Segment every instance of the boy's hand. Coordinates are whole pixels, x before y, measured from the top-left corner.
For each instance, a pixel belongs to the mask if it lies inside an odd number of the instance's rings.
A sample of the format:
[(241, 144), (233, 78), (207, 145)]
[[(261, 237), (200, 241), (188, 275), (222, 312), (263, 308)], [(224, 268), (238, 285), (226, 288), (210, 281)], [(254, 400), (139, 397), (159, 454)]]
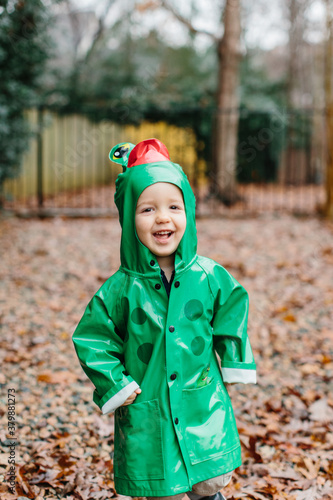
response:
[(139, 394), (143, 391), (139, 388), (135, 390), (121, 406), (125, 406), (130, 404), (133, 403), (137, 396), (137, 394)]

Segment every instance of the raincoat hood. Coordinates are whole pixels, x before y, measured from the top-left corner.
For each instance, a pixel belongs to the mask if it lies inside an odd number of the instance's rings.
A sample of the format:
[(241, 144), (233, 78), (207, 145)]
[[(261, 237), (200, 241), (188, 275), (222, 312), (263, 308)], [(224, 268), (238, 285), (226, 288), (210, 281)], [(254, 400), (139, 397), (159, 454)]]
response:
[[(186, 175), (180, 166), (170, 161), (169, 155), (166, 146), (156, 139), (149, 139), (139, 143), (134, 147), (128, 143), (115, 146), (110, 153), (110, 159), (123, 165), (124, 171), (118, 175), (116, 182), (115, 203), (119, 212), (119, 219), (122, 230), (120, 255), (122, 268), (128, 273), (135, 275), (144, 275), (148, 277), (155, 277), (160, 274), (160, 268), (155, 255), (140, 241), (137, 235), (135, 224), (135, 212), (138, 199), (144, 189), (157, 182), (166, 182), (174, 184), (182, 191), (186, 215), (186, 228), (175, 254), (175, 274), (177, 275), (186, 269), (196, 259), (197, 245), (197, 237), (195, 221), (195, 198)], [(124, 148), (124, 144), (129, 147)]]

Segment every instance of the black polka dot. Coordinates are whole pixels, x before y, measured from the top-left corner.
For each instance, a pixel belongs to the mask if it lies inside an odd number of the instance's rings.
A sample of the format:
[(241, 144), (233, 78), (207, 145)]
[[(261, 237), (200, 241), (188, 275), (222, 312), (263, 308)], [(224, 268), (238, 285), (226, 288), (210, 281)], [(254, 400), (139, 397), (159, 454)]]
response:
[(149, 343), (145, 343), (141, 345), (140, 345), (137, 351), (137, 354), (139, 358), (143, 363), (148, 364), (151, 357), (153, 348), (153, 344)]
[(202, 336), (198, 336), (194, 338), (191, 343), (191, 349), (194, 355), (199, 356), (201, 355), (203, 351), (205, 346), (205, 342), (203, 337)]
[(136, 324), (141, 325), (146, 322), (147, 317), (146, 313), (142, 308), (138, 307), (133, 310), (131, 316), (131, 320)]
[(203, 313), (203, 306), (202, 302), (196, 299), (193, 299), (186, 303), (184, 310), (185, 315), (189, 320), (194, 321), (198, 319)]

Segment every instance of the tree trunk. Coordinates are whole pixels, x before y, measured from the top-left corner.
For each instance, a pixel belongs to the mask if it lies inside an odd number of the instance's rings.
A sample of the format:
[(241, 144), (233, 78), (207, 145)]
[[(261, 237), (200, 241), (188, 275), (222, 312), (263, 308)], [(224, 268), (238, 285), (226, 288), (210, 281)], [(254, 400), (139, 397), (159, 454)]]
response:
[(299, 128), (298, 109), (303, 107), (302, 100), (302, 96), (305, 91), (304, 86), (303, 76), (304, 61), (303, 52), (304, 33), (306, 28), (305, 19), (305, 11), (308, 5), (308, 0), (287, 0), (286, 5), (289, 21), (289, 39), (288, 50), (289, 54), (288, 67), (287, 90), (287, 97), (289, 112), (288, 128), (286, 137), (287, 141), (287, 146), (281, 161), (278, 178), (281, 183), (297, 185), (305, 184), (309, 168), (302, 158), (306, 153), (304, 149), (297, 148), (297, 138), (299, 134)]
[(229, 207), (241, 198), (237, 192), (237, 183), (236, 179), (237, 169), (237, 152), (239, 109), (238, 89), (239, 83), (239, 64), (241, 55), (240, 46), (241, 27), (240, 14), (240, 0), (227, 0), (224, 13), (224, 35), (218, 43), (219, 71), (218, 91), (217, 100), (218, 109), (215, 126), (214, 166), (211, 178), (210, 193)]
[(333, 83), (332, 79), (333, 63), (332, 59), (333, 57), (333, 4), (332, 0), (326, 0), (327, 14), (327, 28), (328, 34), (327, 38), (326, 55), (325, 80), (326, 107), (327, 113), (327, 122), (326, 126), (327, 132), (327, 151), (326, 174), (325, 186), (326, 188), (326, 199), (324, 209), (324, 214), (329, 220), (333, 221)]

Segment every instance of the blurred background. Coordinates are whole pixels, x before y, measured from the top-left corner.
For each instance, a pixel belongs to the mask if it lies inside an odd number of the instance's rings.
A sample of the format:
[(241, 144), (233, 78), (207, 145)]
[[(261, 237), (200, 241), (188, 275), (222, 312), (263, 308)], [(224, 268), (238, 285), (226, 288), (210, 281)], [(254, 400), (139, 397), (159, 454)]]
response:
[(137, 142), (150, 137), (157, 137), (167, 145), (172, 160), (182, 165), (197, 196), (198, 213), (257, 212), (271, 210), (303, 214), (318, 213), (333, 217), (332, 198), (333, 99), (332, 68), (333, 27), (332, 0), (259, 0), (253, 4), (236, 0), (177, 0), (104, 0), (97, 3), (89, 0), (49, 0), (11, 1), (1, 1), (0, 14), (0, 116), (0, 179), (2, 208), (17, 213), (105, 215), (116, 214), (112, 195), (119, 168), (108, 160), (108, 153), (112, 146), (123, 141)]

